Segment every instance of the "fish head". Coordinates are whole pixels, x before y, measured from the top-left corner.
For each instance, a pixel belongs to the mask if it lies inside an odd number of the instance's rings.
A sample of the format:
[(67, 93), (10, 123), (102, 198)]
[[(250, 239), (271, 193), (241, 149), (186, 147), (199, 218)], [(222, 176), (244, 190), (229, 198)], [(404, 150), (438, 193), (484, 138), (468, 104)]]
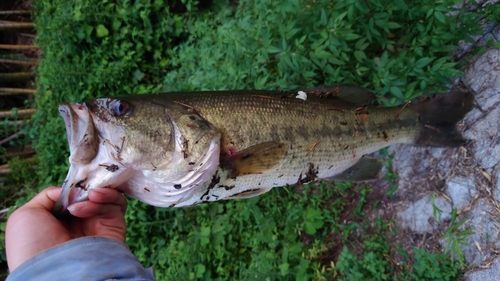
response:
[(193, 108), (184, 104), (162, 99), (155, 95), (115, 98), (99, 98), (82, 103), (66, 103), (58, 107), (65, 123), (70, 152), (69, 162), (70, 166), (68, 174), (63, 184), (63, 190), (59, 200), (54, 208), (54, 213), (63, 213), (70, 204), (88, 200), (88, 190), (96, 188), (115, 188), (146, 203), (158, 206), (168, 206), (188, 197), (199, 186), (214, 174), (219, 164), (220, 144), (220, 133)]

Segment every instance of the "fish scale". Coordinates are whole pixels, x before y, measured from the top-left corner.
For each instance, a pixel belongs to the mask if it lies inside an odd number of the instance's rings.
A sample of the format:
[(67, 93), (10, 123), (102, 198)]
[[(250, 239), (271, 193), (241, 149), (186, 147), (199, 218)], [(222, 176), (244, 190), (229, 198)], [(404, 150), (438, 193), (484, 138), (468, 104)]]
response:
[(348, 85), (338, 85), (295, 91), (235, 91), (172, 93), (104, 98), (99, 98), (82, 104), (72, 103), (60, 105), (65, 120), (71, 152), (79, 157), (70, 158), (71, 167), (63, 186), (63, 194), (53, 210), (57, 213), (64, 212), (69, 204), (86, 200), (90, 189), (103, 187), (114, 188), (151, 205), (166, 207), (190, 206), (213, 201), (253, 197), (266, 192), (274, 187), (312, 182), (319, 179), (357, 181), (374, 179), (381, 168), (381, 162), (365, 155), (395, 143), (413, 143), (419, 145), (446, 146), (459, 146), (464, 142), (455, 125), (472, 108), (473, 98), (471, 94), (458, 91), (422, 98), (404, 106), (384, 107), (369, 105), (376, 97), (372, 92), (360, 87)]
[[(343, 101), (334, 99), (318, 98), (312, 94), (306, 101), (296, 99), (293, 92), (248, 92), (228, 97), (226, 93), (202, 93), (188, 97), (179, 97), (179, 101), (197, 109), (204, 118), (218, 128), (222, 128), (224, 138), (229, 139), (237, 151), (250, 147), (262, 142), (273, 141), (286, 144), (289, 148), (284, 157), (275, 168), (260, 174), (245, 175), (234, 179), (228, 176), (222, 168), (218, 170), (219, 175), (223, 175), (219, 183), (208, 193), (220, 197), (228, 195), (220, 187), (234, 186), (233, 195), (252, 189), (252, 195), (257, 195), (277, 186), (291, 185), (299, 182), (299, 176), (304, 176), (308, 171), (310, 162), (315, 168), (318, 178), (332, 177), (353, 165), (364, 155), (395, 143), (411, 143), (418, 132), (419, 123), (417, 114), (407, 109), (402, 111), (399, 107), (389, 109), (385, 108), (367, 107), (368, 116), (367, 120), (360, 120), (355, 107)], [(201, 191), (179, 206), (195, 204), (201, 200), (196, 196), (206, 193)], [(391, 134), (386, 140), (380, 136), (385, 129)], [(248, 122), (243, 124), (241, 120)]]

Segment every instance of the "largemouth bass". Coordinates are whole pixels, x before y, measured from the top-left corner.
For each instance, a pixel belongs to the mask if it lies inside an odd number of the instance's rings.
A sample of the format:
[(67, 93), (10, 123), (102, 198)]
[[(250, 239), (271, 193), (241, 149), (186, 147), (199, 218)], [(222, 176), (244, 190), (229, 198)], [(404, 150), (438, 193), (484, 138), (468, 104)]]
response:
[(148, 204), (163, 207), (185, 207), (213, 201), (253, 197), (264, 193), (275, 187), (313, 182), (317, 180), (362, 181), (376, 178), (381, 168), (381, 162), (365, 155), (395, 143), (409, 143), (434, 146), (460, 146), (464, 141), (454, 125), (472, 108), (473, 95), (456, 91), (445, 94), (422, 98), (402, 106), (388, 108), (370, 105), (376, 97), (371, 91), (357, 86), (338, 85), (295, 91), (238, 91), (170, 93), (121, 97), (98, 98), (84, 103), (64, 103), (59, 108), (65, 122), (70, 150), (70, 168), (63, 186), (63, 193), (53, 212), (62, 213), (68, 205), (88, 199), (88, 190), (96, 188), (115, 188)]

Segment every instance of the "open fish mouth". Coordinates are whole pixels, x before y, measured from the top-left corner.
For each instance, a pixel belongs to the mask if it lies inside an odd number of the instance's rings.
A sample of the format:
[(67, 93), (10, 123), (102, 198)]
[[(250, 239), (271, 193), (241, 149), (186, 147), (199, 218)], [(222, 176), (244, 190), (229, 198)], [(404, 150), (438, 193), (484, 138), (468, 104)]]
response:
[(65, 211), (68, 206), (74, 203), (83, 201), (88, 199), (88, 192), (85, 187), (85, 183), (87, 179), (88, 170), (84, 168), (96, 158), (99, 148), (99, 139), (96, 133), (91, 116), (85, 104), (71, 103), (65, 103), (60, 105), (59, 110), (65, 122), (66, 130), (70, 152), (69, 161), (71, 165), (67, 176), (62, 185), (63, 190), (59, 199), (56, 203), (53, 209), (54, 213), (61, 213)]

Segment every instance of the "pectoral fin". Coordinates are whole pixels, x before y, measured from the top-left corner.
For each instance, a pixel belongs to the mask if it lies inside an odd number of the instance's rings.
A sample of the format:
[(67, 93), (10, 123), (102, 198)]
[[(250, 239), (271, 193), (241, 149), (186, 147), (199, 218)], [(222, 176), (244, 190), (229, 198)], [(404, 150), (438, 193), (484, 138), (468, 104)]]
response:
[(231, 170), (231, 177), (235, 177), (250, 174), (259, 174), (277, 165), (285, 155), (287, 148), (285, 144), (271, 141), (262, 143), (249, 147), (230, 156), (222, 162), (221, 167)]
[(329, 179), (329, 180), (340, 181), (362, 181), (376, 179), (382, 167), (382, 163), (378, 159), (369, 157), (363, 157), (355, 164), (346, 170), (339, 174)]

